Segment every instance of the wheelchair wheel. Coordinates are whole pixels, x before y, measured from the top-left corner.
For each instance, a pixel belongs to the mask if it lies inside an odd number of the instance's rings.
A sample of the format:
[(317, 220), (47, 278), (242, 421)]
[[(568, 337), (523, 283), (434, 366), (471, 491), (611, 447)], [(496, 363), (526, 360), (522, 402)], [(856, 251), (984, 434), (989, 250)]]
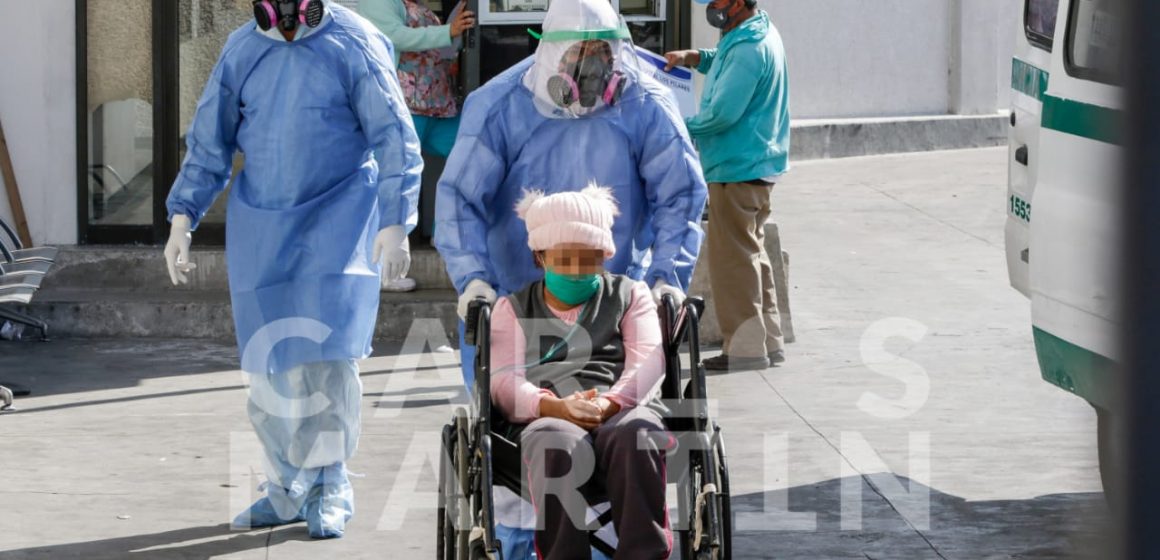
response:
[(720, 515), (720, 541), (723, 552), (718, 556), (722, 560), (732, 560), (732, 522), (731, 497), (729, 475), (723, 435), (714, 421), (714, 444), (715, 464), (718, 474), (717, 478), (719, 487)]
[(437, 538), (436, 559), (441, 560), (452, 560), (455, 556), (454, 524), (451, 520), (455, 510), (454, 499), (454, 492), (449, 490), (453, 483), (454, 472), (451, 467), (449, 459), (454, 443), (454, 427), (451, 423), (443, 427), (438, 475)]
[(682, 559), (695, 560), (724, 560), (730, 558), (728, 529), (723, 521), (724, 515), (728, 510), (721, 491), (717, 486), (721, 482), (716, 475), (720, 473), (718, 455), (714, 450), (692, 454), (687, 476), (678, 492), (680, 514), (687, 529), (680, 531), (682, 554)]
[(455, 465), (456, 481), (458, 493), (464, 499), (456, 499), (457, 507), (455, 508), (458, 523), (454, 528), (456, 539), (455, 549), (458, 560), (468, 560), (470, 551), (469, 544), (470, 531), (474, 521), (470, 511), (465, 511), (461, 506), (471, 507), (470, 460), (470, 428), (466, 410), (460, 407), (455, 414), (455, 429), (456, 433), (455, 452)]

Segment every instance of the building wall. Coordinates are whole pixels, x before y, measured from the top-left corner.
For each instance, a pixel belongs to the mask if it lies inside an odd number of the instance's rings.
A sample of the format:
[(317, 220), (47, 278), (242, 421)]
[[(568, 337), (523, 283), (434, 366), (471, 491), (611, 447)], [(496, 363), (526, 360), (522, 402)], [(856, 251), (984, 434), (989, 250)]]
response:
[[(32, 236), (37, 243), (69, 244), (76, 242), (75, 41), (72, 22), (76, 20), (73, 0), (38, 0), (30, 2), (5, 2), (6, 14), (0, 21), (0, 114)], [(0, 187), (0, 213), (8, 220), (12, 218), (5, 189)]]
[[(1010, 64), (1022, 3), (1016, 0), (759, 0), (759, 6), (768, 12), (782, 36), (787, 52), (791, 81), (791, 105), (794, 118), (872, 117), (958, 113), (981, 114), (1007, 108)], [(695, 5), (693, 17), (693, 47), (702, 48), (716, 45), (720, 33), (705, 22), (703, 6)]]

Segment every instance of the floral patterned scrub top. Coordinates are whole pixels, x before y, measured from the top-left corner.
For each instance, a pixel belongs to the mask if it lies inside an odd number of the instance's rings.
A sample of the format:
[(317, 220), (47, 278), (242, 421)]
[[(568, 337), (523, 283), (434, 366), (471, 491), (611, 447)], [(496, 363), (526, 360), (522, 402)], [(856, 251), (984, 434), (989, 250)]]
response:
[[(458, 59), (455, 49), (433, 49), (431, 50), (401, 53), (398, 67), (398, 75), (408, 107), (412, 114), (431, 117), (448, 118), (457, 116), (459, 111), (455, 89), (455, 83), (458, 73)], [(418, 0), (403, 0), (407, 14), (407, 26), (414, 28), (442, 25), (438, 16)]]

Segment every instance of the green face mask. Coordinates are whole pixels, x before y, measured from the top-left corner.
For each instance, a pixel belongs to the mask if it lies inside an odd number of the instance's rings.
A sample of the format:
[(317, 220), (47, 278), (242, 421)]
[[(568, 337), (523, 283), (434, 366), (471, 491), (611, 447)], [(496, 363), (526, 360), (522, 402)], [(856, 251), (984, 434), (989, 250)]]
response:
[(559, 274), (549, 268), (545, 273), (545, 283), (551, 294), (563, 302), (572, 305), (578, 305), (590, 299), (600, 287), (600, 274), (569, 275)]

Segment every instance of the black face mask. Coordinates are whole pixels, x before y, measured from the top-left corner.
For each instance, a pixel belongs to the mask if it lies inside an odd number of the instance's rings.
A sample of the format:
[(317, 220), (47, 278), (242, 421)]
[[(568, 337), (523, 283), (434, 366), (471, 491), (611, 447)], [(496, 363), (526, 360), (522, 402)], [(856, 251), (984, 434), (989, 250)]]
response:
[(288, 32), (295, 31), (300, 24), (313, 28), (321, 24), (324, 12), (323, 0), (254, 0), (253, 5), (256, 22), (263, 31), (268, 30), (276, 26), (280, 29)]
[(732, 3), (723, 8), (715, 8), (710, 4), (706, 9), (706, 18), (708, 23), (714, 28), (723, 29), (728, 25), (732, 18), (729, 12), (733, 11), (736, 4)]

